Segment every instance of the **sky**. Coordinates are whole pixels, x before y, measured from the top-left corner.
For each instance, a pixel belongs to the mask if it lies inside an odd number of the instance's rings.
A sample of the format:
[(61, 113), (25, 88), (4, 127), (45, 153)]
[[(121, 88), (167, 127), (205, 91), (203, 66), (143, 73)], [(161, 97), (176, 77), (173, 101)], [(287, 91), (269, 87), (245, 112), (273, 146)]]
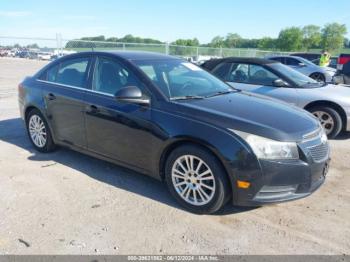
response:
[[(198, 38), (201, 43), (209, 43), (213, 37), (219, 35), (224, 36), (228, 33), (237, 33), (245, 38), (260, 38), (265, 36), (276, 37), (282, 28), (293, 26), (301, 26), (312, 24), (322, 26), (327, 23), (336, 22), (343, 24), (350, 30), (350, 0), (220, 0), (112, 0), (108, 1), (68, 0), (51, 1), (45, 0), (0, 0), (0, 36), (55, 38), (57, 33), (61, 34), (64, 39), (69, 39), (100, 35), (121, 37), (127, 34), (143, 37), (148, 37), (170, 42), (180, 38)], [(346, 36), (350, 37), (350, 32)]]

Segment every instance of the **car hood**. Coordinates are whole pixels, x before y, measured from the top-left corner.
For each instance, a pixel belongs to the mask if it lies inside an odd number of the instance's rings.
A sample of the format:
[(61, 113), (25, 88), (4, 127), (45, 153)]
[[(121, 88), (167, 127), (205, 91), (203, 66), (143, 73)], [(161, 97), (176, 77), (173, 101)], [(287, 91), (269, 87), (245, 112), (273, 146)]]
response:
[(325, 67), (325, 70), (330, 72), (334, 72), (334, 74), (337, 70), (331, 67)]
[(212, 97), (206, 99), (177, 101), (176, 103), (182, 105), (182, 110), (178, 110), (186, 114), (190, 117), (225, 129), (233, 129), (261, 136), (280, 141), (301, 141), (304, 135), (316, 130), (319, 126), (317, 119), (307, 112), (291, 105), (271, 99), (267, 97), (245, 92), (238, 92), (230, 94)]

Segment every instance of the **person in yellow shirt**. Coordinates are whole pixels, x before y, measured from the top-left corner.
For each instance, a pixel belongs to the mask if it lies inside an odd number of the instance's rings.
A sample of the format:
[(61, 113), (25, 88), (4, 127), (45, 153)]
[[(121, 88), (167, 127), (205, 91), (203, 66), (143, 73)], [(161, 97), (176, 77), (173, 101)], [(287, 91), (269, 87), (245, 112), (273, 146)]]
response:
[(330, 62), (331, 55), (326, 51), (328, 50), (324, 50), (322, 53), (322, 54), (320, 58), (319, 66), (324, 67), (325, 67), (329, 66)]

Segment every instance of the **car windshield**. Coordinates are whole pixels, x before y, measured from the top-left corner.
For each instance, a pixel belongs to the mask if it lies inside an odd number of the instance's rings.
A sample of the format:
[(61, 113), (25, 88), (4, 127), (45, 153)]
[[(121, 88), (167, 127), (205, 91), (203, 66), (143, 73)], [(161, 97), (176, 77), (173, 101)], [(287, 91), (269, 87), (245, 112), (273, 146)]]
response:
[(160, 60), (141, 60), (133, 61), (152, 81), (166, 96), (172, 100), (185, 99), (199, 99), (234, 92), (233, 88), (199, 67), (191, 63), (178, 59), (162, 59)]
[(320, 83), (309, 77), (287, 66), (280, 63), (272, 63), (274, 64), (270, 64), (270, 67), (286, 77), (292, 81), (300, 87), (310, 86), (311, 85), (315, 85), (319, 86), (321, 84)]

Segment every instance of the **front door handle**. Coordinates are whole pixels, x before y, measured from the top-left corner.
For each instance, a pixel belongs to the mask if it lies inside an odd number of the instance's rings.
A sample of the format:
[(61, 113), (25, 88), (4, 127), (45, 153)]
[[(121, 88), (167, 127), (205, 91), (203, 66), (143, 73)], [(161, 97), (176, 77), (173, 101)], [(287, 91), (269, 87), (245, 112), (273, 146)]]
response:
[(48, 97), (48, 100), (52, 100), (51, 101), (56, 99), (56, 96), (54, 94), (50, 93), (49, 93), (47, 97)]
[(91, 106), (88, 106), (87, 112), (91, 114), (95, 114), (99, 113), (99, 108), (98, 107), (94, 105), (89, 105)]

